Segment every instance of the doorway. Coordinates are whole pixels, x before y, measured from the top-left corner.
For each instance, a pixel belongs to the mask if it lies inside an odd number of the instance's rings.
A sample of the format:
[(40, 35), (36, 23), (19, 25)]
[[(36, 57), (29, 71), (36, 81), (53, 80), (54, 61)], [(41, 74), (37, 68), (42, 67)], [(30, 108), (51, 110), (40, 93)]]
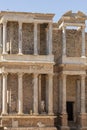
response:
[(73, 109), (74, 107), (73, 106), (74, 102), (67, 102), (67, 111), (68, 117), (68, 121), (73, 121), (74, 120), (73, 113)]

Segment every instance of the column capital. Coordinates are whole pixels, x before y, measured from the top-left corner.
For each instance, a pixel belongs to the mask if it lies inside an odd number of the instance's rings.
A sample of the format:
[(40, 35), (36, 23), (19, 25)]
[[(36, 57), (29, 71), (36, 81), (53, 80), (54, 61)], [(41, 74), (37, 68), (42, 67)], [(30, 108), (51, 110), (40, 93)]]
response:
[(67, 74), (61, 74), (60, 76), (60, 80), (62, 78), (67, 78)]
[(85, 29), (86, 26), (84, 25), (85, 26), (81, 26), (82, 31), (84, 29)]
[(82, 78), (80, 79), (85, 79), (87, 77), (85, 76), (87, 75), (83, 74), (79, 76)]
[(18, 74), (18, 77), (22, 77), (23, 75), (22, 71), (21, 73), (20, 71)]
[(34, 21), (34, 25), (38, 25), (38, 22)]
[(65, 30), (66, 29), (66, 25), (63, 25), (62, 28), (62, 30)]
[(49, 22), (48, 25), (51, 26), (52, 26), (52, 22)]
[(9, 74), (7, 72), (3, 72), (2, 74), (3, 76), (7, 76)]
[(40, 74), (38, 73), (33, 73), (33, 76), (36, 77)]
[(18, 21), (19, 26), (22, 26), (22, 21)]
[(54, 73), (49, 73), (47, 74), (49, 77), (53, 77), (54, 75)]
[(2, 24), (5, 25), (7, 24), (7, 20), (4, 20)]

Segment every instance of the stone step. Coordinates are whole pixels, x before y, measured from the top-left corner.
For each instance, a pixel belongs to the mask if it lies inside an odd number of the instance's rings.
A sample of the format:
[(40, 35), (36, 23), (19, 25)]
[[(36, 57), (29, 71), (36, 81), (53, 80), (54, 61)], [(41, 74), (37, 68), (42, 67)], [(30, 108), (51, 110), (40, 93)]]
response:
[(55, 127), (20, 127), (14, 128), (10, 127), (6, 128), (5, 126), (4, 130), (57, 130), (57, 128)]

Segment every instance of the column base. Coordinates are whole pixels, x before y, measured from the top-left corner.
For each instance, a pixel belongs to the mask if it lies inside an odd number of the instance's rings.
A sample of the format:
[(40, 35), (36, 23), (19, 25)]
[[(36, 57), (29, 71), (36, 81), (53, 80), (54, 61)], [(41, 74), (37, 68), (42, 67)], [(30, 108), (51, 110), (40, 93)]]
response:
[(57, 130), (70, 130), (70, 127), (66, 126), (59, 126), (59, 129)]
[(87, 127), (81, 127), (83, 128), (78, 128), (78, 130), (87, 130)]
[(18, 55), (23, 55), (23, 53), (18, 53)]
[(55, 114), (53, 113), (48, 113), (49, 116), (53, 116)]
[(4, 55), (9, 54), (6, 52), (1, 53)]
[(31, 115), (36, 115), (34, 116), (40, 115), (38, 113), (34, 113)]
[(59, 115), (59, 123), (61, 127), (68, 127), (68, 122), (67, 117), (67, 113), (63, 113)]
[(4, 116), (8, 115), (8, 113), (1, 113), (2, 116)]
[(20, 116), (24, 114), (25, 113), (18, 113), (19, 116), (20, 114)]
[(86, 56), (81, 56), (81, 58), (86, 58)]
[(36, 56), (39, 54), (35, 53), (33, 54)]
[(80, 127), (80, 129), (87, 128), (87, 113), (82, 113), (84, 114), (80, 113), (82, 114), (78, 115), (78, 127)]

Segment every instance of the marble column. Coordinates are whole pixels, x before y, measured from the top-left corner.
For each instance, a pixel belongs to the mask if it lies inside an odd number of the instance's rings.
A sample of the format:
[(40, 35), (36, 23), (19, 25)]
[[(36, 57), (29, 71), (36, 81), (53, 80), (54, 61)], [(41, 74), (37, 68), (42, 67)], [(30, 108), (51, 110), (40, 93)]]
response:
[(22, 73), (18, 73), (18, 114), (23, 114), (23, 88), (22, 81), (23, 83), (22, 78), (23, 74)]
[(81, 75), (81, 100), (80, 98), (81, 104), (81, 113), (85, 114), (84, 113), (86, 112), (85, 107), (86, 107), (85, 104), (85, 75)]
[(2, 77), (0, 73), (0, 112), (1, 114), (2, 102)]
[(59, 80), (59, 87), (58, 92), (59, 90), (58, 97), (59, 101), (58, 99), (59, 103), (59, 108), (58, 106), (59, 110), (58, 109), (59, 113), (61, 113), (62, 107), (62, 97), (61, 99), (62, 95), (62, 90), (61, 85), (62, 87), (62, 81), (60, 77)]
[(62, 107), (61, 110), (62, 108), (62, 113), (66, 113), (66, 79), (67, 75), (63, 74), (62, 77)]
[(0, 23), (0, 48), (2, 48), (2, 25)]
[(80, 89), (81, 83), (79, 79), (77, 80), (76, 91), (76, 101), (77, 111), (78, 115), (80, 112)]
[(38, 44), (37, 39), (38, 41), (37, 36), (37, 25), (39, 24), (35, 23), (34, 24), (34, 55), (38, 55)]
[(66, 56), (66, 27), (64, 25), (62, 28), (62, 41), (63, 39), (62, 44), (62, 55), (65, 56)]
[(85, 57), (85, 48), (86, 50), (85, 45), (85, 27), (82, 27), (82, 52), (81, 56), (84, 57)]
[(39, 79), (38, 83), (40, 84), (38, 84), (39, 88), (39, 111), (41, 114), (41, 75), (39, 75), (38, 79)]
[(33, 77), (34, 75), (33, 80), (33, 86), (34, 84), (33, 89), (33, 109), (34, 115), (38, 115), (38, 74), (34, 73)]
[(22, 22), (19, 22), (19, 27), (18, 31), (19, 41), (19, 46), (18, 50), (19, 50), (18, 54), (22, 54)]
[(7, 21), (3, 22), (3, 54), (6, 54), (6, 47), (7, 35), (7, 22), (5, 22)]
[(48, 39), (49, 45), (49, 50), (48, 48), (49, 52), (49, 55), (52, 55), (52, 23), (47, 24), (50, 26), (48, 26), (49, 28), (49, 41)]
[(3, 74), (3, 82), (2, 95), (2, 115), (6, 115), (7, 113), (7, 73), (3, 73), (2, 76)]
[(48, 74), (48, 113), (49, 115), (53, 115), (53, 74)]
[(49, 33), (48, 28), (46, 28), (46, 53), (49, 54), (49, 38), (48, 35), (49, 37), (48, 33), (49, 35), (48, 31)]

